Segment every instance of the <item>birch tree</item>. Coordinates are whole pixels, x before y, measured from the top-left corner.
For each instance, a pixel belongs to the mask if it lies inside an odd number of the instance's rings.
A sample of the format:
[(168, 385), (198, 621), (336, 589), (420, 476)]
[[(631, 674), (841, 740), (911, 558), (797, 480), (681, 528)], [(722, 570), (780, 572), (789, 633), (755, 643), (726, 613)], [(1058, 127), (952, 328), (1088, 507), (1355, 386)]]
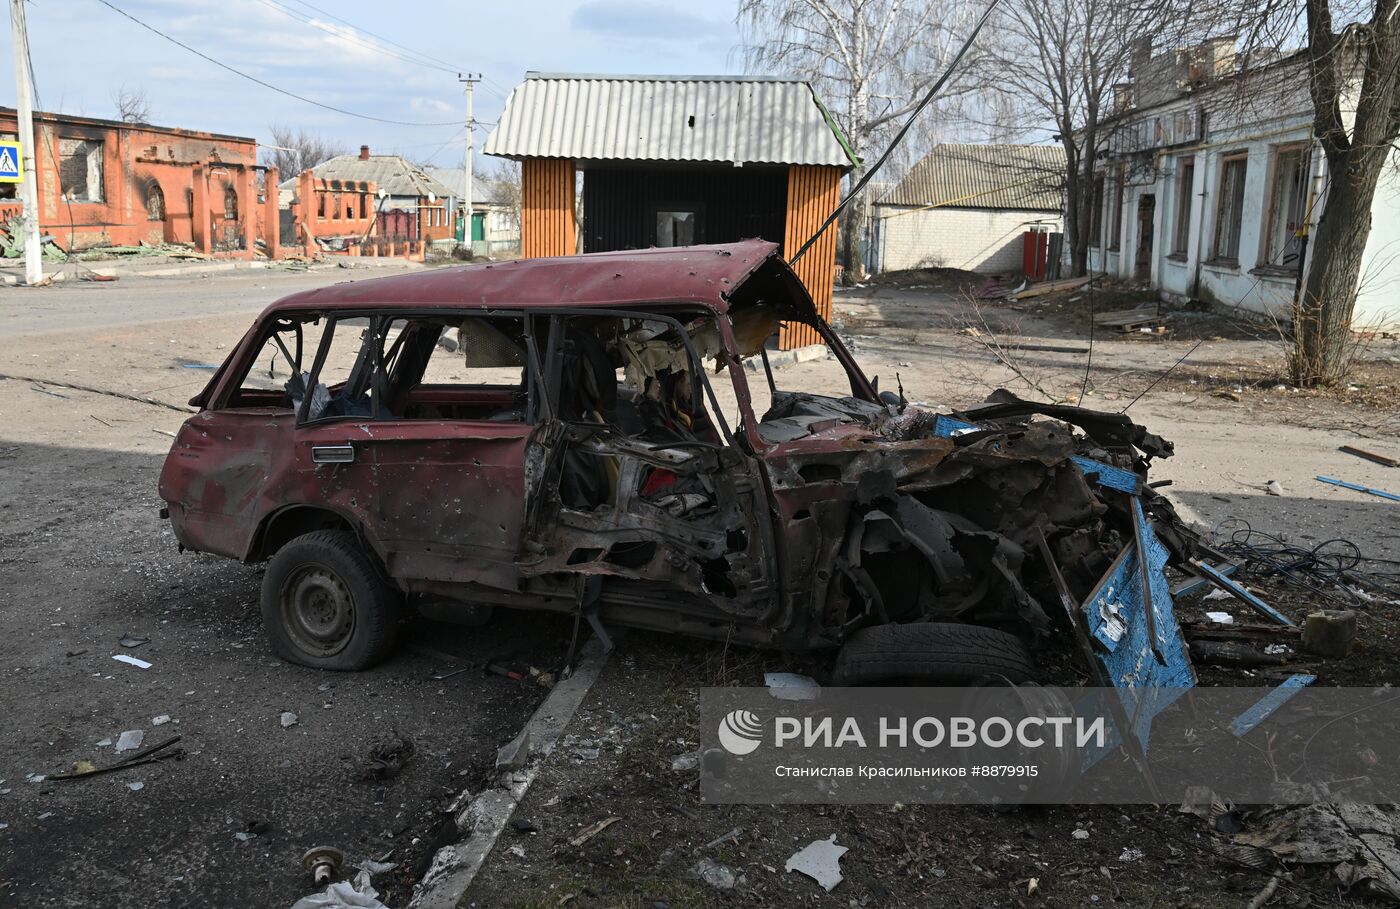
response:
[[(745, 62), (749, 71), (790, 74), (809, 80), (845, 133), (855, 156), (864, 162), (873, 159), (956, 54), (963, 33), (982, 8), (965, 0), (741, 0), (737, 17), (744, 37)], [(849, 206), (842, 226), (841, 257), (848, 282), (864, 274), (859, 249), (860, 234), (869, 217), (868, 192)], [(969, 81), (959, 81), (945, 89), (942, 102), (945, 111), (974, 89)], [(865, 163), (860, 163), (850, 173), (851, 186), (863, 176)]]

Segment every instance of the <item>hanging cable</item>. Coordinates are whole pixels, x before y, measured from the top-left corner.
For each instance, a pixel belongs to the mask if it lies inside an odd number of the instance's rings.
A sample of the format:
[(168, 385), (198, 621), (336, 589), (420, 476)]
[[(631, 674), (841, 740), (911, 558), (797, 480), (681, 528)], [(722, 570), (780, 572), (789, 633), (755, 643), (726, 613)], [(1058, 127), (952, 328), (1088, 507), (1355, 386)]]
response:
[(863, 189), (884, 164), (912, 127), (916, 119), (938, 94), (949, 79), (1001, 0), (992, 0), (962, 45), (955, 57), (912, 112), (885, 150), (845, 197), (840, 201), (817, 230), (787, 262), (790, 266), (796, 263), (815, 243), (837, 218), (841, 212)]
[(96, 0), (101, 4), (150, 32), (219, 67), (240, 77), (276, 92), (307, 104), (339, 114), (369, 121), (401, 126), (422, 127), (439, 127), (456, 125), (458, 121), (424, 122), (405, 121), (382, 118), (358, 113), (319, 102), (279, 87), (222, 62), (192, 47), (165, 33), (134, 16), (107, 0)]
[(275, 0), (257, 0), (264, 5), (291, 18), (300, 23), (389, 58), (394, 59), (441, 72), (456, 73), (458, 69), (431, 62), (393, 50), (379, 43), (361, 38), (358, 33), (362, 31), (354, 26), (347, 24), (342, 28), (326, 24), (290, 8)]

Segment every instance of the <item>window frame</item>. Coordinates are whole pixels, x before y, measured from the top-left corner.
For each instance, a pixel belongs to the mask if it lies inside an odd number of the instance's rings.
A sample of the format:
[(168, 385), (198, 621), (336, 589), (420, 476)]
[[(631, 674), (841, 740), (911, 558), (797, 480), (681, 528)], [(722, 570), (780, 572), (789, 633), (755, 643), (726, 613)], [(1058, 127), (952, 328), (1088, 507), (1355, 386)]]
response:
[(1176, 176), (1177, 184), (1174, 202), (1172, 247), (1169, 253), (1169, 258), (1185, 259), (1189, 257), (1191, 220), (1194, 213), (1196, 196), (1194, 189), (1197, 155), (1178, 155)]
[[(1311, 146), (1306, 140), (1277, 145), (1271, 148), (1270, 161), (1269, 200), (1261, 230), (1261, 244), (1260, 265), (1272, 269), (1277, 269), (1293, 273), (1300, 271), (1302, 266), (1302, 255), (1293, 263), (1275, 263), (1274, 258), (1273, 241), (1274, 218), (1279, 204), (1280, 182), (1284, 155), (1297, 153), (1298, 163), (1295, 173), (1301, 173), (1301, 178), (1297, 181), (1300, 224), (1306, 225), (1308, 214), (1308, 185), (1311, 178)], [(1285, 240), (1284, 249), (1289, 244)]]
[[(57, 172), (60, 202), (67, 205), (105, 204), (107, 197), (105, 185), (107, 174), (106, 159), (106, 137), (69, 135), (59, 137), (57, 145)], [(84, 161), (87, 173), (84, 182), (86, 199), (68, 198), (68, 187), (63, 175), (65, 159), (71, 158), (73, 154), (65, 155), (63, 145), (67, 142), (94, 145), (86, 153)], [(97, 196), (93, 197), (94, 187), (92, 161), (95, 155), (97, 162), (97, 169), (95, 185)]]
[[(1216, 184), (1217, 190), (1213, 236), (1210, 262), (1239, 266), (1239, 250), (1243, 239), (1244, 209), (1247, 187), (1249, 156), (1247, 149), (1220, 155)], [(1240, 165), (1240, 174), (1238, 184), (1237, 203), (1232, 203), (1231, 220), (1235, 235), (1233, 243), (1234, 249), (1233, 255), (1226, 254), (1222, 247), (1222, 228), (1226, 226), (1225, 214), (1227, 178), (1233, 165)]]
[(1125, 199), (1126, 169), (1119, 165), (1114, 183), (1114, 189), (1112, 198), (1113, 206), (1109, 213), (1109, 224), (1111, 233), (1108, 239), (1107, 252), (1117, 252), (1121, 250), (1123, 235), (1123, 210)]
[[(693, 242), (689, 245), (699, 245), (706, 242), (704, 233), (706, 217), (705, 204), (700, 201), (663, 200), (650, 202), (647, 207), (648, 215), (647, 219), (649, 246), (657, 247), (656, 220), (660, 212), (693, 212), (695, 219)], [(679, 246), (658, 247), (680, 249), (687, 247)]]

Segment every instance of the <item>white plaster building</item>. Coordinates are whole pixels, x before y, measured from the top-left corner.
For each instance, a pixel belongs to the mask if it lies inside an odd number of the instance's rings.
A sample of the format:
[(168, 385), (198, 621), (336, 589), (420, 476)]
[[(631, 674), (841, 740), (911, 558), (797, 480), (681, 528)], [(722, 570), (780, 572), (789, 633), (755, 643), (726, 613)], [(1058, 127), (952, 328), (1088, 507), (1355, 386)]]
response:
[(1064, 152), (1060, 146), (939, 144), (902, 179), (874, 202), (871, 232), (871, 271), (880, 272), (930, 267), (958, 268), (986, 274), (1020, 273), (1023, 266), (1024, 234), (1028, 231), (1059, 232), (1061, 223)]
[[(1119, 94), (1133, 105), (1106, 121), (1108, 138), (1093, 192), (1098, 202), (1090, 224), (1089, 270), (1149, 282), (1166, 299), (1178, 302), (1195, 299), (1289, 318), (1301, 269), (1307, 265), (1306, 231), (1315, 227), (1328, 186), (1327, 162), (1313, 136), (1305, 57), (1299, 54), (1258, 62), (1242, 72), (1232, 37), (1190, 49), (1134, 62), (1135, 82)], [(1400, 325), (1400, 176), (1393, 167), (1382, 177), (1371, 213), (1372, 228), (1364, 261), (1354, 324), (1357, 329)]]

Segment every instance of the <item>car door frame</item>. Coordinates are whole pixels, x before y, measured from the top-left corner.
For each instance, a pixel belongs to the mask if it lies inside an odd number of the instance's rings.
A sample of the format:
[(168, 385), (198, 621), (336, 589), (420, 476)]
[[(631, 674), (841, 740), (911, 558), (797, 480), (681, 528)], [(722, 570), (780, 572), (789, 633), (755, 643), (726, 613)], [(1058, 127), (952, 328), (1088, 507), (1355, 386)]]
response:
[[(404, 306), (332, 311), (307, 386), (316, 387), (340, 321), (369, 317), (370, 323), (355, 363), (370, 357), (371, 414), (367, 416), (334, 415), (307, 420), (311, 395), (303, 399), (295, 432), (296, 461), (303, 485), (335, 511), (352, 515), (381, 559), (389, 576), (407, 582), (479, 583), (506, 590), (519, 589), (516, 559), (524, 519), (526, 452), (537, 427), (532, 421), (538, 379), (527, 356), (524, 372), (528, 400), (524, 422), (402, 417), (382, 413), (386, 377), (382, 360), (388, 329), (394, 321), (527, 317), (519, 310)], [(474, 479), (469, 495), (431, 500), (422, 492)], [(411, 496), (411, 507), (386, 508), (405, 495)], [(416, 459), (403, 454), (404, 447), (421, 447)], [(345, 460), (324, 460), (336, 450)]]

